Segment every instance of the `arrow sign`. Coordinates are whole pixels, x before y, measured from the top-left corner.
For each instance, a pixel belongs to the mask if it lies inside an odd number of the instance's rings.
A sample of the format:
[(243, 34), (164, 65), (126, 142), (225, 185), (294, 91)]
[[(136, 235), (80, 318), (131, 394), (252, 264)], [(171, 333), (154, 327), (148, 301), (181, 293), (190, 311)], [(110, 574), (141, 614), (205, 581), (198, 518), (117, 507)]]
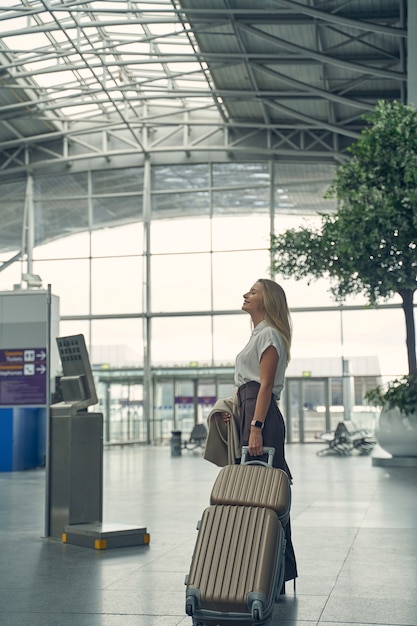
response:
[(47, 352), (45, 347), (29, 347), (23, 348), (14, 348), (0, 349), (0, 406), (17, 406), (25, 405), (32, 406), (45, 405), (47, 400), (46, 396), (47, 370)]

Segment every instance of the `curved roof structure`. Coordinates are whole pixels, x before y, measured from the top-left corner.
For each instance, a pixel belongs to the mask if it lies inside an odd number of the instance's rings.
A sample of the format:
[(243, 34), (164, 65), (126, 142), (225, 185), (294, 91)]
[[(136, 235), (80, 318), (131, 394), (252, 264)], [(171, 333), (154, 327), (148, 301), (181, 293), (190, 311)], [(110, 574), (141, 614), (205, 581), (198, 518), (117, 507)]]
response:
[[(407, 100), (407, 0), (148, 0), (3, 0), (0, 7), (0, 183), (2, 199), (0, 214), (0, 250), (14, 253), (29, 230), (27, 204), (32, 201), (32, 175), (37, 177), (42, 200), (36, 214), (35, 245), (88, 227), (85, 195), (90, 193), (85, 171), (128, 168), (118, 189), (130, 184), (129, 168), (141, 168), (146, 162), (161, 168), (159, 175), (167, 184), (189, 171), (175, 166), (222, 162), (274, 162), (279, 164), (279, 185), (288, 190), (292, 205), (300, 213), (315, 213), (334, 174), (334, 167), (346, 158), (347, 148), (365, 126), (364, 115), (372, 110), (378, 99)], [(128, 199), (122, 209), (120, 199), (96, 200), (113, 225), (137, 219), (137, 206)], [(184, 194), (170, 210), (178, 216), (201, 210), (194, 196), (191, 209)], [(100, 187), (112, 191), (115, 171), (107, 177), (97, 173)], [(199, 179), (192, 173), (188, 185), (197, 190)], [(264, 185), (268, 172), (260, 172), (258, 182)], [(256, 184), (248, 193), (260, 193)]]
[(363, 115), (371, 110), (379, 98), (406, 100), (407, 0), (163, 0), (100, 0), (82, 3), (78, 0), (3, 0), (0, 10), (0, 178), (21, 177), (28, 171), (68, 168), (104, 167), (108, 160), (141, 164), (149, 155), (155, 163), (183, 159), (194, 160), (238, 158), (337, 163), (344, 159), (347, 147), (364, 126)]

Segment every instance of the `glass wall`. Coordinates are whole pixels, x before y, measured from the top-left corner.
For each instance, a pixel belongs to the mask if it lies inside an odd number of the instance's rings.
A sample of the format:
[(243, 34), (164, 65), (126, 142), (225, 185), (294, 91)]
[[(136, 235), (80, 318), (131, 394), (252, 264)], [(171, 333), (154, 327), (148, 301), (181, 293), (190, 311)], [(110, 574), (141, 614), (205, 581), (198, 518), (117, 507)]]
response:
[[(61, 335), (84, 333), (93, 365), (116, 371), (138, 367), (142, 379), (121, 384), (100, 401), (109, 403), (109, 411), (118, 429), (127, 428), (128, 437), (147, 437), (152, 430), (144, 427), (143, 409), (147, 391), (143, 391), (143, 368), (195, 367), (200, 368), (232, 368), (235, 356), (250, 336), (250, 318), (241, 312), (242, 296), (257, 278), (270, 275), (269, 241), (271, 228), (278, 234), (288, 228), (318, 221), (317, 212), (335, 209), (327, 200), (317, 203), (318, 191), (325, 191), (332, 178), (329, 168), (265, 163), (214, 163), (210, 164), (153, 166), (149, 194), (150, 217), (144, 217), (144, 173), (143, 167), (34, 178), (35, 245), (33, 255), (33, 269), (60, 299)], [(346, 359), (356, 364), (355, 376), (399, 376), (406, 372), (405, 325), (401, 308), (368, 309), (363, 298), (350, 299), (341, 311), (331, 299), (325, 279), (312, 283), (287, 280), (283, 283), (293, 315), (294, 333), (291, 375), (297, 378), (309, 369), (321, 382), (326, 375), (335, 379), (341, 374), (329, 371), (331, 359)], [(194, 409), (175, 401), (179, 396), (191, 396), (177, 383), (165, 382), (149, 393), (150, 413), (157, 421), (167, 419), (168, 428), (158, 430), (165, 435), (178, 419), (194, 419)], [(27, 265), (18, 261), (0, 273), (0, 290), (18, 289)], [(23, 220), (24, 186), (20, 185), (12, 199)], [(7, 261), (17, 249), (18, 235), (13, 231), (10, 241), (17, 244), (0, 254), (0, 263)], [(212, 397), (215, 383), (200, 381), (201, 397)], [(201, 404), (198, 419), (208, 409)], [(304, 168), (303, 183), (297, 169)], [(388, 304), (399, 305), (396, 297)], [(190, 380), (181, 383), (186, 388)]]

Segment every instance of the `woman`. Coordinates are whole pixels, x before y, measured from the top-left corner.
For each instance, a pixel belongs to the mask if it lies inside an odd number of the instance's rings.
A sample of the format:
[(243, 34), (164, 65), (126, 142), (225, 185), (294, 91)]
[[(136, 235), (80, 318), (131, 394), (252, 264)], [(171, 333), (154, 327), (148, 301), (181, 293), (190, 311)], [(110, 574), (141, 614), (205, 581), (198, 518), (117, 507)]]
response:
[[(290, 358), (291, 336), (291, 321), (285, 293), (281, 286), (269, 279), (258, 279), (244, 297), (242, 309), (250, 314), (254, 327), (248, 343), (236, 357), (235, 372), (235, 384), (238, 389), (239, 414), (238, 425), (241, 445), (248, 445), (250, 455), (254, 457), (262, 456), (264, 446), (275, 447), (274, 466), (286, 471), (291, 481), (291, 475), (284, 454), (285, 426), (282, 415), (277, 405), (284, 384), (285, 372)], [(285, 581), (291, 580), (297, 578), (297, 567), (291, 539), (291, 528), (289, 523), (284, 527), (287, 541), (286, 548)], [(230, 418), (230, 414), (222, 413), (226, 422)]]

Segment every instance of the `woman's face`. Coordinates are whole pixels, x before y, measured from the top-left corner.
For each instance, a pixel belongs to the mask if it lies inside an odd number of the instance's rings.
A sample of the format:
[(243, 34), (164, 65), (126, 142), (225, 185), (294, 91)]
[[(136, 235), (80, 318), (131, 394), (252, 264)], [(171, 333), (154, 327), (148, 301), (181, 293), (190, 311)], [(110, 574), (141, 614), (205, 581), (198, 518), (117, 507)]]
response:
[(263, 316), (265, 310), (264, 306), (262, 286), (260, 282), (256, 282), (251, 288), (248, 292), (243, 295), (244, 301), (241, 309), (253, 315), (264, 317)]

